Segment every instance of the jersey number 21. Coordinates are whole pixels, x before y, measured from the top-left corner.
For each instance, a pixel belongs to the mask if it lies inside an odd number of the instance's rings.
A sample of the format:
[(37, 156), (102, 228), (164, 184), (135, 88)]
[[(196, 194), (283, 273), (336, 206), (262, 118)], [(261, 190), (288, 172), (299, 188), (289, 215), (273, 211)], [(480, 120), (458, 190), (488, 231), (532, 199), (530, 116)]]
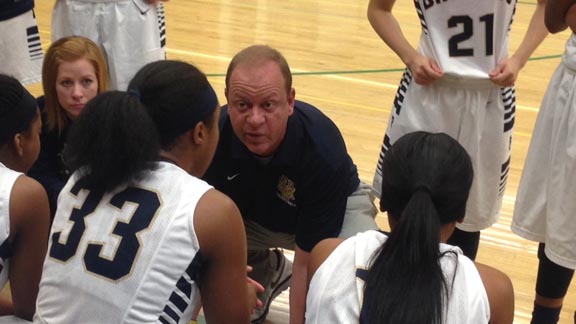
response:
[[(448, 28), (455, 28), (461, 25), (463, 28), (462, 32), (452, 36), (448, 41), (449, 53), (450, 57), (475, 56), (474, 48), (461, 48), (460, 43), (470, 39), (474, 33), (474, 21), (470, 16), (464, 15), (459, 16), (453, 16), (448, 19)], [(480, 23), (484, 23), (485, 33), (485, 55), (489, 56), (493, 55), (494, 14), (487, 14), (479, 18)]]

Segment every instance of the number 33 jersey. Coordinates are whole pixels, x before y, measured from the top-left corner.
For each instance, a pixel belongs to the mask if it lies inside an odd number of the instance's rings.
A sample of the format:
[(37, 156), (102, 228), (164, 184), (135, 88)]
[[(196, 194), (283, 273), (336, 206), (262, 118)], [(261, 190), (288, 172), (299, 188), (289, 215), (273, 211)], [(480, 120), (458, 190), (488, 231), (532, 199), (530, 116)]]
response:
[(434, 58), (445, 74), (457, 77), (484, 79), (488, 78), (488, 73), (494, 69), (499, 61), (508, 57), (508, 41), (510, 28), (513, 20), (517, 0), (413, 0), (421, 23), (422, 31), (419, 48), (420, 53), (427, 57)]
[(199, 245), (193, 224), (193, 215), (199, 199), (212, 187), (203, 181), (191, 176), (175, 165), (160, 161), (154, 171), (148, 171), (139, 179), (104, 194), (85, 189), (77, 182), (78, 174), (73, 175), (60, 194), (57, 211), (50, 235), (50, 243), (45, 261), (34, 323), (189, 323), (194, 309), (201, 303), (196, 279), (201, 267)]

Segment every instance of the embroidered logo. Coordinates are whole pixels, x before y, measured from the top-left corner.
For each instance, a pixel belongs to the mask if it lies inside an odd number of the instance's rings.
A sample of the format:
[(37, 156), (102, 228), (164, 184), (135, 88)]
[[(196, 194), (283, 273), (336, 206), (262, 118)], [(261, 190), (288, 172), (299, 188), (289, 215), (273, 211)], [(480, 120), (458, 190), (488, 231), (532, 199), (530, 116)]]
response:
[(289, 205), (293, 207), (296, 207), (295, 194), (296, 189), (294, 182), (286, 176), (282, 175), (279, 179), (276, 195), (282, 200)]
[(230, 181), (234, 179), (238, 176), (239, 176), (240, 173), (237, 173), (230, 176), (227, 176), (227, 180)]

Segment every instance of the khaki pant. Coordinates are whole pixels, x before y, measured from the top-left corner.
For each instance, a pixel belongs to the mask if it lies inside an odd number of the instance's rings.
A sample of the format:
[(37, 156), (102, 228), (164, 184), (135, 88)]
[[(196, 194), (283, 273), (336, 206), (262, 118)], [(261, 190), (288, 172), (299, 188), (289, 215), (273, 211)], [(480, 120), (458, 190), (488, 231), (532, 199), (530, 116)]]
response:
[[(272, 231), (260, 225), (253, 221), (244, 219), (244, 223), (247, 237), (248, 257), (248, 264), (254, 268), (249, 276), (259, 282), (267, 289), (274, 271), (277, 269), (277, 262), (276, 257), (270, 251), (271, 248), (281, 248), (291, 250), (295, 250), (295, 235)], [(348, 197), (346, 210), (342, 228), (339, 237), (344, 239), (353, 236), (357, 233), (372, 230), (378, 229), (374, 219), (377, 213), (371, 194), (371, 187), (361, 182), (358, 189)]]

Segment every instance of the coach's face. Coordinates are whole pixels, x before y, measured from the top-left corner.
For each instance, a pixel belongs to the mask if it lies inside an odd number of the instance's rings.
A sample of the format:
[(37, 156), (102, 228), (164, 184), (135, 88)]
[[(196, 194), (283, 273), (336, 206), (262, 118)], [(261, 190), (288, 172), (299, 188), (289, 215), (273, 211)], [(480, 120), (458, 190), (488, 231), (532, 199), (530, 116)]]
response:
[(228, 87), (225, 92), (228, 103), (228, 110), (231, 123), (235, 133), (242, 142), (253, 154), (264, 157), (273, 155), (282, 141), (286, 133), (286, 129), (289, 116), (293, 114), (295, 95), (295, 90), (291, 89), (288, 94), (285, 85), (285, 81), (278, 65), (273, 60), (265, 63), (253, 66), (247, 63), (240, 63), (231, 73)]
[(59, 103), (65, 113), (71, 120), (75, 120), (84, 108), (87, 103), (97, 95), (99, 90), (98, 85), (98, 80), (96, 74), (94, 65), (86, 58), (82, 58), (75, 61), (63, 61), (59, 66), (56, 81), (56, 92)]

